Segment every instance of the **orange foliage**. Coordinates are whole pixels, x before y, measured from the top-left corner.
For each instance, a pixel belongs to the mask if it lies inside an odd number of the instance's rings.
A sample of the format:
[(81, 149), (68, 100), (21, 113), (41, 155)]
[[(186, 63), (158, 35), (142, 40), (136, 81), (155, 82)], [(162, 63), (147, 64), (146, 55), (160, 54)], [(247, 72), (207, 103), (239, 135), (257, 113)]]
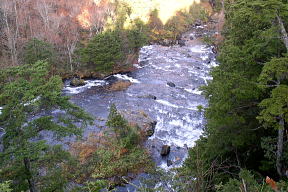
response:
[[(105, 23), (105, 18), (112, 11), (113, 13), (113, 5), (107, 0), (81, 0), (83, 1), (75, 0), (27, 0), (23, 1), (17, 0), (0, 0), (0, 9), (4, 14), (4, 21), (8, 23), (7, 25), (3, 26), (3, 30), (0, 34), (0, 48), (4, 47), (8, 51), (14, 54), (10, 62), (14, 65), (21, 64), (21, 59), (18, 58), (26, 42), (33, 38), (35, 38), (46, 41), (52, 44), (60, 51), (62, 55), (71, 60), (71, 56), (75, 49), (76, 44), (83, 35), (80, 31), (84, 27), (89, 29), (93, 27), (89, 32), (90, 37), (102, 30)], [(0, 61), (4, 59), (4, 57), (0, 55)]]
[(279, 191), (277, 185), (277, 183), (272, 179), (267, 176), (266, 179), (266, 183), (276, 192), (278, 192)]
[(95, 153), (100, 145), (106, 145), (107, 143), (103, 138), (103, 133), (99, 133), (97, 134), (90, 134), (87, 139), (87, 140), (83, 142), (83, 141), (76, 142), (71, 145), (70, 152), (73, 156), (78, 157), (80, 163), (84, 163), (91, 157), (93, 153)]
[(78, 21), (83, 28), (88, 28), (92, 25), (91, 20), (91, 16), (88, 9), (86, 8), (84, 8), (81, 13), (81, 14), (78, 15), (77, 18)]

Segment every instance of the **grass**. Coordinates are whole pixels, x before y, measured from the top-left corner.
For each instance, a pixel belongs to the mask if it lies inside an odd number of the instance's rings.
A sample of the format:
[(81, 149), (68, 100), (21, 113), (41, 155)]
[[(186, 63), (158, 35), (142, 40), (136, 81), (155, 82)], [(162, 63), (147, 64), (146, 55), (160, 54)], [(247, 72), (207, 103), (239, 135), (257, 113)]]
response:
[(78, 166), (73, 168), (75, 173), (74, 181), (79, 184), (82, 184), (90, 180), (106, 180), (110, 186), (116, 184), (110, 181), (112, 181), (114, 177), (118, 177), (127, 176), (128, 173), (133, 174), (138, 174), (142, 172), (147, 172), (153, 168), (153, 164), (150, 158), (149, 154), (141, 145), (137, 145), (130, 149), (123, 148), (118, 142), (113, 134), (107, 134), (103, 135), (101, 134), (99, 135), (90, 135), (86, 142), (78, 142), (73, 144), (71, 148), (71, 152), (78, 160)]

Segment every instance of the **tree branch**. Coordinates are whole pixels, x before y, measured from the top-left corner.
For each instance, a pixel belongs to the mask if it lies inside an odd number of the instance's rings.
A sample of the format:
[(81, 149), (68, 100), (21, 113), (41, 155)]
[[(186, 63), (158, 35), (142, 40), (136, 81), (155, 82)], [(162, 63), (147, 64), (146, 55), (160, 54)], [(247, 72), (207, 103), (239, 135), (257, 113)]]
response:
[(287, 32), (285, 28), (284, 24), (280, 16), (278, 14), (276, 15), (281, 31), (281, 37), (284, 43), (287, 50), (288, 52), (288, 37)]

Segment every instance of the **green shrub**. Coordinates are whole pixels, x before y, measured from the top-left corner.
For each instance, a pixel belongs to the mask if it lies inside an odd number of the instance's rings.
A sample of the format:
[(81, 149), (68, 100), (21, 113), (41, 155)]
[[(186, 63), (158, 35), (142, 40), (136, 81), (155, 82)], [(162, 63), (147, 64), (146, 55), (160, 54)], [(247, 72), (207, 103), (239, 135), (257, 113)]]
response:
[(257, 181), (254, 176), (250, 171), (246, 170), (241, 170), (241, 172), (239, 174), (239, 180), (237, 179), (230, 179), (229, 182), (224, 185), (221, 184), (216, 186), (217, 190), (217, 192), (239, 192), (243, 191), (264, 192), (273, 192), (272, 188), (263, 181), (265, 180), (263, 180), (260, 182)]
[(122, 47), (122, 42), (119, 31), (108, 31), (97, 35), (91, 40), (89, 41), (87, 46), (84, 48), (80, 50), (80, 61), (85, 64), (88, 68), (91, 68), (96, 71), (105, 72), (112, 72), (116, 64), (121, 61), (124, 57), (124, 53)]
[(133, 24), (130, 30), (127, 31), (127, 35), (129, 43), (129, 46), (131, 50), (136, 49), (141, 47), (148, 43), (148, 29), (145, 25), (140, 19), (136, 19)]
[(27, 42), (27, 43), (24, 48), (23, 55), (24, 63), (27, 64), (32, 64), (40, 60), (44, 60), (48, 62), (51, 65), (55, 64), (55, 61), (56, 53), (52, 45), (44, 41), (34, 38)]
[(139, 144), (139, 134), (136, 127), (133, 127), (129, 126), (127, 120), (125, 120), (123, 116), (118, 112), (116, 107), (115, 104), (112, 104), (110, 108), (110, 113), (106, 125), (114, 131), (116, 135), (116, 137), (119, 143), (125, 148), (130, 149)]
[(5, 181), (7, 182), (0, 183), (0, 191), (3, 192), (12, 192), (12, 189), (10, 187), (11, 182), (9, 181)]

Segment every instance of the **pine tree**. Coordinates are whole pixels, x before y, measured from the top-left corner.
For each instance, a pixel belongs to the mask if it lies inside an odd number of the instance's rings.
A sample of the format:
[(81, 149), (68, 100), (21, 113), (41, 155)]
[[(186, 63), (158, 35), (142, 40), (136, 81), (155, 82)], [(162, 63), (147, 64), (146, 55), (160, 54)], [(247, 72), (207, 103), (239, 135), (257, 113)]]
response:
[(285, 170), (284, 167), (286, 168), (288, 165), (283, 165), (283, 157), (284, 143), (285, 143), (284, 139), (285, 125), (288, 121), (288, 84), (287, 86), (288, 78), (288, 57), (283, 57), (281, 58), (274, 58), (269, 62), (266, 63), (259, 78), (260, 87), (268, 89), (272, 89), (270, 97), (265, 99), (260, 103), (260, 107), (263, 109), (260, 113), (260, 115), (258, 118), (264, 126), (270, 128), (270, 127), (274, 128), (278, 130), (277, 153), (276, 163), (277, 171), (280, 176), (288, 175)]
[(102, 72), (112, 72), (112, 71), (116, 64), (124, 58), (124, 53), (122, 49), (122, 41), (121, 43), (120, 33), (117, 31), (108, 31), (97, 35), (90, 41), (89, 42), (87, 46), (81, 50), (80, 51), (81, 62), (86, 64), (88, 67), (93, 69), (94, 70)]
[[(61, 146), (47, 144), (46, 140), (40, 137), (51, 132), (58, 139), (68, 136), (81, 136), (82, 130), (87, 124), (91, 122), (91, 118), (79, 107), (69, 102), (69, 98), (62, 95), (62, 81), (60, 77), (56, 76), (48, 77), (48, 63), (43, 61), (38, 61), (34, 63), (6, 69), (0, 71), (0, 79), (4, 80), (0, 87), (0, 99), (4, 105), (2, 113), (0, 116), (0, 127), (4, 130), (3, 141), (3, 146), (4, 150), (0, 154), (0, 164), (1, 168), (0, 175), (0, 179), (9, 180), (13, 181), (13, 191), (25, 191), (30, 190), (30, 192), (41, 191), (62, 191), (67, 181), (67, 176), (62, 171), (70, 157), (69, 153), (62, 150)], [(56, 109), (62, 110), (60, 114), (53, 115), (52, 111)]]
[(27, 42), (27, 44), (25, 45), (23, 53), (24, 57), (24, 63), (27, 64), (32, 64), (38, 61), (39, 60), (44, 60), (48, 62), (51, 65), (55, 63), (55, 58), (56, 54), (54, 49), (52, 45), (44, 41), (34, 38)]
[[(226, 0), (225, 7), (226, 24), (223, 33), (225, 40), (220, 49), (218, 60), (220, 64), (212, 70), (213, 81), (208, 82), (208, 86), (203, 87), (204, 94), (209, 101), (209, 105), (205, 112), (207, 120), (207, 125), (204, 131), (204, 135), (191, 150), (185, 164), (184, 169), (192, 177), (202, 176), (202, 185), (210, 187), (202, 190), (214, 190), (213, 185), (221, 182), (226, 183), (234, 174), (238, 174), (242, 167), (265, 174), (277, 176), (276, 167), (280, 167), (280, 175), (285, 175), (287, 156), (286, 137), (283, 133), (287, 126), (286, 114), (287, 108), (287, 57), (282, 55), (286, 53), (285, 41), (287, 37), (285, 28), (287, 24), (288, 16), (287, 2), (275, 0), (257, 0), (253, 1), (243, 0)], [(263, 141), (268, 138), (278, 141), (278, 146), (269, 146), (275, 156), (275, 167), (267, 164), (266, 151), (263, 147)], [(208, 174), (199, 174), (199, 172), (206, 173)]]

